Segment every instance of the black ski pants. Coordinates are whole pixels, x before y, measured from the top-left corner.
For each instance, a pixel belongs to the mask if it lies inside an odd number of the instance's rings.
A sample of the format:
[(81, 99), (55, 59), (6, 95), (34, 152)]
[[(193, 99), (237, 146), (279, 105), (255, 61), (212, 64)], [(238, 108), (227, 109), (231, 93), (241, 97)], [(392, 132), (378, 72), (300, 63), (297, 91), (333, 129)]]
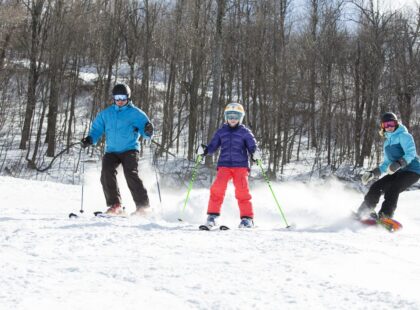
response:
[(384, 215), (388, 217), (392, 217), (396, 209), (399, 196), (399, 194), (418, 181), (420, 177), (417, 173), (412, 172), (408, 171), (398, 171), (391, 175), (387, 175), (372, 184), (369, 190), (364, 199), (368, 205), (374, 207), (379, 201), (381, 195), (384, 194), (384, 201), (380, 210)]
[(117, 169), (120, 164), (122, 164), (125, 178), (126, 178), (127, 184), (137, 207), (149, 207), (149, 201), (147, 191), (138, 175), (138, 168), (139, 152), (136, 150), (130, 150), (123, 153), (106, 153), (102, 160), (101, 181), (107, 205), (110, 206), (116, 203), (121, 203), (121, 197), (117, 181)]

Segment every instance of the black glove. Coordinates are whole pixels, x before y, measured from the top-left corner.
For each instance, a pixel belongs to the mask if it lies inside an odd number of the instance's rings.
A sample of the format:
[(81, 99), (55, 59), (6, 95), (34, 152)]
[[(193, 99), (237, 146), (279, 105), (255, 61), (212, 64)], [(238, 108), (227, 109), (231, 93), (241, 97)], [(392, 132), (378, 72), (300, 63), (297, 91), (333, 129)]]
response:
[(196, 153), (198, 155), (203, 156), (203, 157), (207, 155), (208, 153), (207, 145), (203, 144), (202, 144), (197, 148)]
[(147, 123), (146, 124), (144, 130), (145, 135), (149, 136), (147, 137), (152, 137), (154, 130), (153, 125), (149, 122)]
[(86, 137), (82, 139), (81, 140), (81, 144), (83, 148), (85, 148), (93, 144), (93, 141), (91, 137), (89, 136)]
[(405, 168), (407, 165), (407, 163), (404, 158), (402, 158), (398, 160), (391, 163), (388, 167), (387, 172), (388, 174), (392, 174), (399, 170), (400, 169)]

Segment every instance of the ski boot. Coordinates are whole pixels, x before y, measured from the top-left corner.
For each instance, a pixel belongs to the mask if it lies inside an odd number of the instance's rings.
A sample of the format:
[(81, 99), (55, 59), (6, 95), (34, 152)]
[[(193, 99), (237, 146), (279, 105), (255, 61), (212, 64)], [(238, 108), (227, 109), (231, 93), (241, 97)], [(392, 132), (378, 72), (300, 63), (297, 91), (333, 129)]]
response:
[(105, 213), (109, 215), (114, 215), (116, 216), (125, 214), (124, 213), (124, 211), (120, 203), (114, 203), (113, 205), (109, 207)]
[(386, 214), (382, 211), (381, 210), (378, 214), (378, 224), (379, 224), (388, 230), (388, 231), (393, 232), (401, 229), (403, 226), (401, 223), (392, 218), (394, 216)]
[(378, 214), (378, 219), (389, 218), (387, 219), (391, 219), (394, 217), (391, 215), (389, 215), (382, 211), (379, 211)]
[(239, 225), (239, 228), (252, 228), (254, 227), (254, 223), (252, 218), (247, 217), (243, 217), (242, 216), (241, 221)]
[(204, 225), (200, 225), (199, 228), (201, 230), (212, 230), (216, 228), (218, 226), (217, 221), (217, 220), (219, 216), (218, 214), (208, 214), (207, 220), (205, 224)]
[(151, 210), (150, 206), (136, 206), (136, 210), (130, 214), (131, 216), (148, 217), (149, 214), (151, 214)]
[(209, 214), (207, 218), (206, 225), (206, 226), (210, 227), (214, 227), (217, 226), (217, 220), (219, 216), (220, 215), (213, 214)]
[(369, 205), (366, 201), (363, 201), (363, 202), (359, 207), (356, 213), (357, 217), (361, 219), (372, 218), (373, 216), (376, 220), (378, 217), (374, 210), (374, 206)]
[(373, 220), (377, 221), (380, 217), (380, 215), (378, 215), (374, 210), (370, 210), (372, 211), (368, 214), (368, 218), (369, 220)]

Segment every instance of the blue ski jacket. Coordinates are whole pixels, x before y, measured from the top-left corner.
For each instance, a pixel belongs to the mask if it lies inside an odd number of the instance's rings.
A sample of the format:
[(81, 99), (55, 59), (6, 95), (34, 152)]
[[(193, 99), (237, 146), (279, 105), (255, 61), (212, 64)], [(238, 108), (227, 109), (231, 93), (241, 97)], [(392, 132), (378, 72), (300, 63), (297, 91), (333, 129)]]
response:
[(401, 171), (410, 171), (415, 173), (420, 174), (420, 164), (419, 159), (416, 152), (416, 146), (414, 140), (412, 136), (404, 125), (399, 124), (398, 128), (393, 132), (385, 132), (384, 134), (386, 138), (384, 145), (384, 158), (383, 162), (379, 167), (381, 172), (384, 173), (386, 172), (389, 165), (393, 162), (398, 160), (402, 158), (406, 161), (407, 165), (405, 168), (401, 169)]
[(217, 130), (207, 148), (208, 155), (210, 155), (217, 151), (220, 146), (221, 150), (218, 161), (217, 167), (245, 167), (249, 168), (249, 155), (255, 152), (257, 148), (256, 141), (251, 131), (245, 126), (241, 124), (231, 128), (226, 122), (222, 127)]
[(129, 150), (139, 150), (139, 139), (140, 135), (147, 139), (152, 137), (144, 133), (145, 125), (149, 123), (149, 119), (142, 110), (134, 106), (131, 101), (123, 107), (120, 107), (115, 104), (105, 109), (98, 114), (92, 124), (89, 135), (92, 139), (93, 144), (95, 144), (99, 141), (103, 134), (105, 134), (106, 142), (105, 153), (122, 153)]

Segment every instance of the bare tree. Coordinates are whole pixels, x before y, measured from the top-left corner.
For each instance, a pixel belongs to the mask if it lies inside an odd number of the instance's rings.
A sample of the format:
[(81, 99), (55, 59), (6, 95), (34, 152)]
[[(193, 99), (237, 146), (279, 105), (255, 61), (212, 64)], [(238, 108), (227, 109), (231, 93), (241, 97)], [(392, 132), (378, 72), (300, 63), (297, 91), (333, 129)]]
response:
[(40, 70), (42, 62), (43, 50), (48, 32), (48, 24), (50, 16), (50, 5), (44, 0), (30, 0), (23, 2), (29, 13), (28, 32), (30, 35), (29, 46), (27, 46), (28, 51), (29, 65), (28, 88), (26, 109), (24, 122), (20, 144), (20, 149), (26, 149), (27, 143), (30, 138), (29, 134), (30, 134), (31, 125), (37, 100), (36, 91), (38, 80), (41, 74)]
[[(217, 9), (216, 26), (214, 38), (213, 51), (212, 76), (213, 89), (212, 90), (212, 97), (210, 105), (210, 109), (209, 113), (213, 116), (217, 115), (217, 109), (219, 105), (220, 95), (221, 72), (222, 68), (222, 51), (223, 29), (223, 20), (225, 8), (225, 0), (217, 0)], [(216, 125), (217, 117), (210, 117), (208, 128), (207, 139), (209, 142), (216, 129)], [(212, 157), (206, 157), (206, 165), (212, 165)]]
[(403, 17), (399, 12), (392, 21), (393, 25), (389, 42), (389, 71), (391, 82), (391, 88), (395, 93), (401, 118), (405, 125), (410, 129), (412, 115), (414, 106), (412, 101), (414, 100), (416, 90), (418, 87), (418, 80), (416, 72), (416, 63), (419, 59), (419, 50), (417, 44), (420, 27), (420, 20), (417, 18), (416, 22), (413, 26), (408, 19)]

